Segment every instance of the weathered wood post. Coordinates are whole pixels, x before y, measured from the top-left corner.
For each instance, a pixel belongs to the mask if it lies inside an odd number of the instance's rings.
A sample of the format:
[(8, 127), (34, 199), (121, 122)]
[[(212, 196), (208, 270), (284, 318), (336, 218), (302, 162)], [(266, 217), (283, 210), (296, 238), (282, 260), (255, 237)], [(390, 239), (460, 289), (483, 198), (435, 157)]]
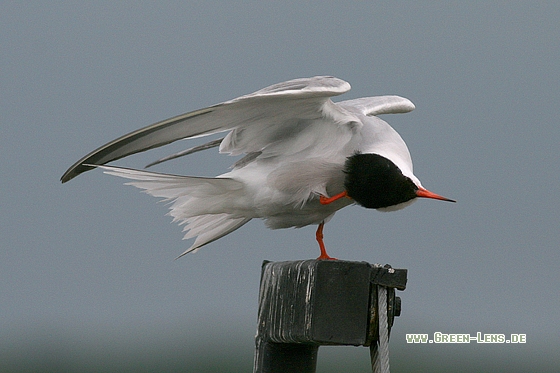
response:
[[(389, 328), (393, 325), (394, 317), (400, 315), (400, 299), (395, 296), (395, 289), (405, 290), (407, 270), (373, 265), (366, 262), (356, 262), (337, 260), (306, 260), (289, 262), (263, 262), (261, 277), (254, 373), (293, 372), (308, 373), (315, 372), (319, 345), (336, 345), (375, 346), (378, 338), (378, 318), (377, 285), (387, 287), (387, 312)], [(371, 349), (374, 356), (375, 348)]]

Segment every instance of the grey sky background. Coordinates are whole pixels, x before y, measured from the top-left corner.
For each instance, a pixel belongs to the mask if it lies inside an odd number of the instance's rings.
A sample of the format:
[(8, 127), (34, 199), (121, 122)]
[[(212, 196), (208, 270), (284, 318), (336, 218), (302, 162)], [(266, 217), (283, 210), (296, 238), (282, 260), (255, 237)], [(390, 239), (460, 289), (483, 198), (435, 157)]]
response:
[[(358, 1), (332, 2), (110, 2), (90, 2), (3, 2), (0, 14), (0, 345), (10, 357), (50, 359), (56, 366), (67, 356), (92, 362), (100, 355), (118, 357), (160, 343), (162, 354), (196, 356), (220, 349), (214, 359), (238, 355), (251, 367), (261, 261), (305, 260), (319, 255), (312, 228), (270, 231), (258, 220), (181, 260), (172, 260), (188, 247), (180, 228), (170, 222), (165, 205), (112, 177), (93, 170), (62, 186), (58, 178), (77, 159), (110, 140), (151, 123), (252, 92), (274, 83), (298, 77), (333, 75), (349, 82), (353, 90), (336, 100), (386, 94), (407, 96), (417, 107), (412, 113), (383, 117), (402, 135), (412, 154), (416, 174), (428, 189), (459, 201), (455, 204), (423, 200), (400, 212), (383, 213), (354, 206), (342, 210), (324, 227), (328, 253), (341, 259), (386, 263), (409, 270), (409, 287), (402, 293), (403, 311), (391, 335), (392, 366), (419, 358), (462, 368), (475, 361), (489, 361), (497, 370), (512, 364), (520, 371), (558, 368), (560, 260), (560, 164), (558, 155), (560, 140), (560, 2)], [(522, 345), (406, 345), (405, 333), (526, 333), (528, 342)], [(157, 166), (157, 171), (204, 176), (222, 174), (234, 160), (210, 151)], [(336, 369), (351, 360), (368, 361), (367, 349), (322, 347), (318, 361)], [(117, 162), (120, 166), (137, 167), (196, 143), (179, 143)]]

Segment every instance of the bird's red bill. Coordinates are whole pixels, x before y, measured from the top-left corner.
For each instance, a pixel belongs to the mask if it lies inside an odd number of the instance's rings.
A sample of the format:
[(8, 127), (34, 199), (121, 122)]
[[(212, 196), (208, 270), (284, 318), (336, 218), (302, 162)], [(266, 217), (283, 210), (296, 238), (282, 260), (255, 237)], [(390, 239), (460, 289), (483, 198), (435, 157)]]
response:
[(429, 191), (423, 188), (419, 188), (416, 192), (417, 197), (424, 198), (436, 199), (439, 200), (451, 202), (455, 202), (457, 201), (442, 196), (435, 193)]

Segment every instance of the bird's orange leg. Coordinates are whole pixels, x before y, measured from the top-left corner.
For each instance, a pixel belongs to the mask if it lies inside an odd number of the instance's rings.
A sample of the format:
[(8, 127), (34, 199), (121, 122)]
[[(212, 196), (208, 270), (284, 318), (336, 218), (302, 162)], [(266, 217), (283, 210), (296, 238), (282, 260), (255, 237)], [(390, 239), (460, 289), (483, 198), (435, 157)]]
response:
[(335, 196), (329, 198), (322, 195), (321, 195), (319, 200), (322, 205), (326, 205), (331, 203), (341, 198), (346, 197), (351, 198), (347, 196), (347, 191), (344, 191), (340, 193), (335, 195)]
[(317, 231), (316, 232), (316, 238), (320, 248), (321, 254), (317, 259), (318, 260), (338, 260), (335, 258), (331, 257), (327, 254), (323, 240), (323, 232), (324, 222), (321, 222), (318, 227)]

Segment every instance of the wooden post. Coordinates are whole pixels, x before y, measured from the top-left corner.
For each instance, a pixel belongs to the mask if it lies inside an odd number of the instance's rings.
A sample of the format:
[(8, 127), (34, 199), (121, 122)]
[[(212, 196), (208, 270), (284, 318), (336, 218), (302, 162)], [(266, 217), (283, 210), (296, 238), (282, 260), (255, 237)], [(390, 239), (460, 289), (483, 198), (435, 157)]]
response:
[(389, 288), (387, 309), (390, 327), (393, 323), (394, 317), (400, 313), (400, 299), (394, 296), (394, 288), (405, 290), (407, 269), (394, 269), (389, 266), (377, 267), (365, 262), (356, 262), (337, 260), (307, 260), (288, 262), (263, 262), (261, 278), (254, 373), (292, 372), (311, 373), (316, 371), (317, 352), (320, 345), (340, 345), (369, 346), (376, 343), (378, 334), (377, 317), (377, 284)]

